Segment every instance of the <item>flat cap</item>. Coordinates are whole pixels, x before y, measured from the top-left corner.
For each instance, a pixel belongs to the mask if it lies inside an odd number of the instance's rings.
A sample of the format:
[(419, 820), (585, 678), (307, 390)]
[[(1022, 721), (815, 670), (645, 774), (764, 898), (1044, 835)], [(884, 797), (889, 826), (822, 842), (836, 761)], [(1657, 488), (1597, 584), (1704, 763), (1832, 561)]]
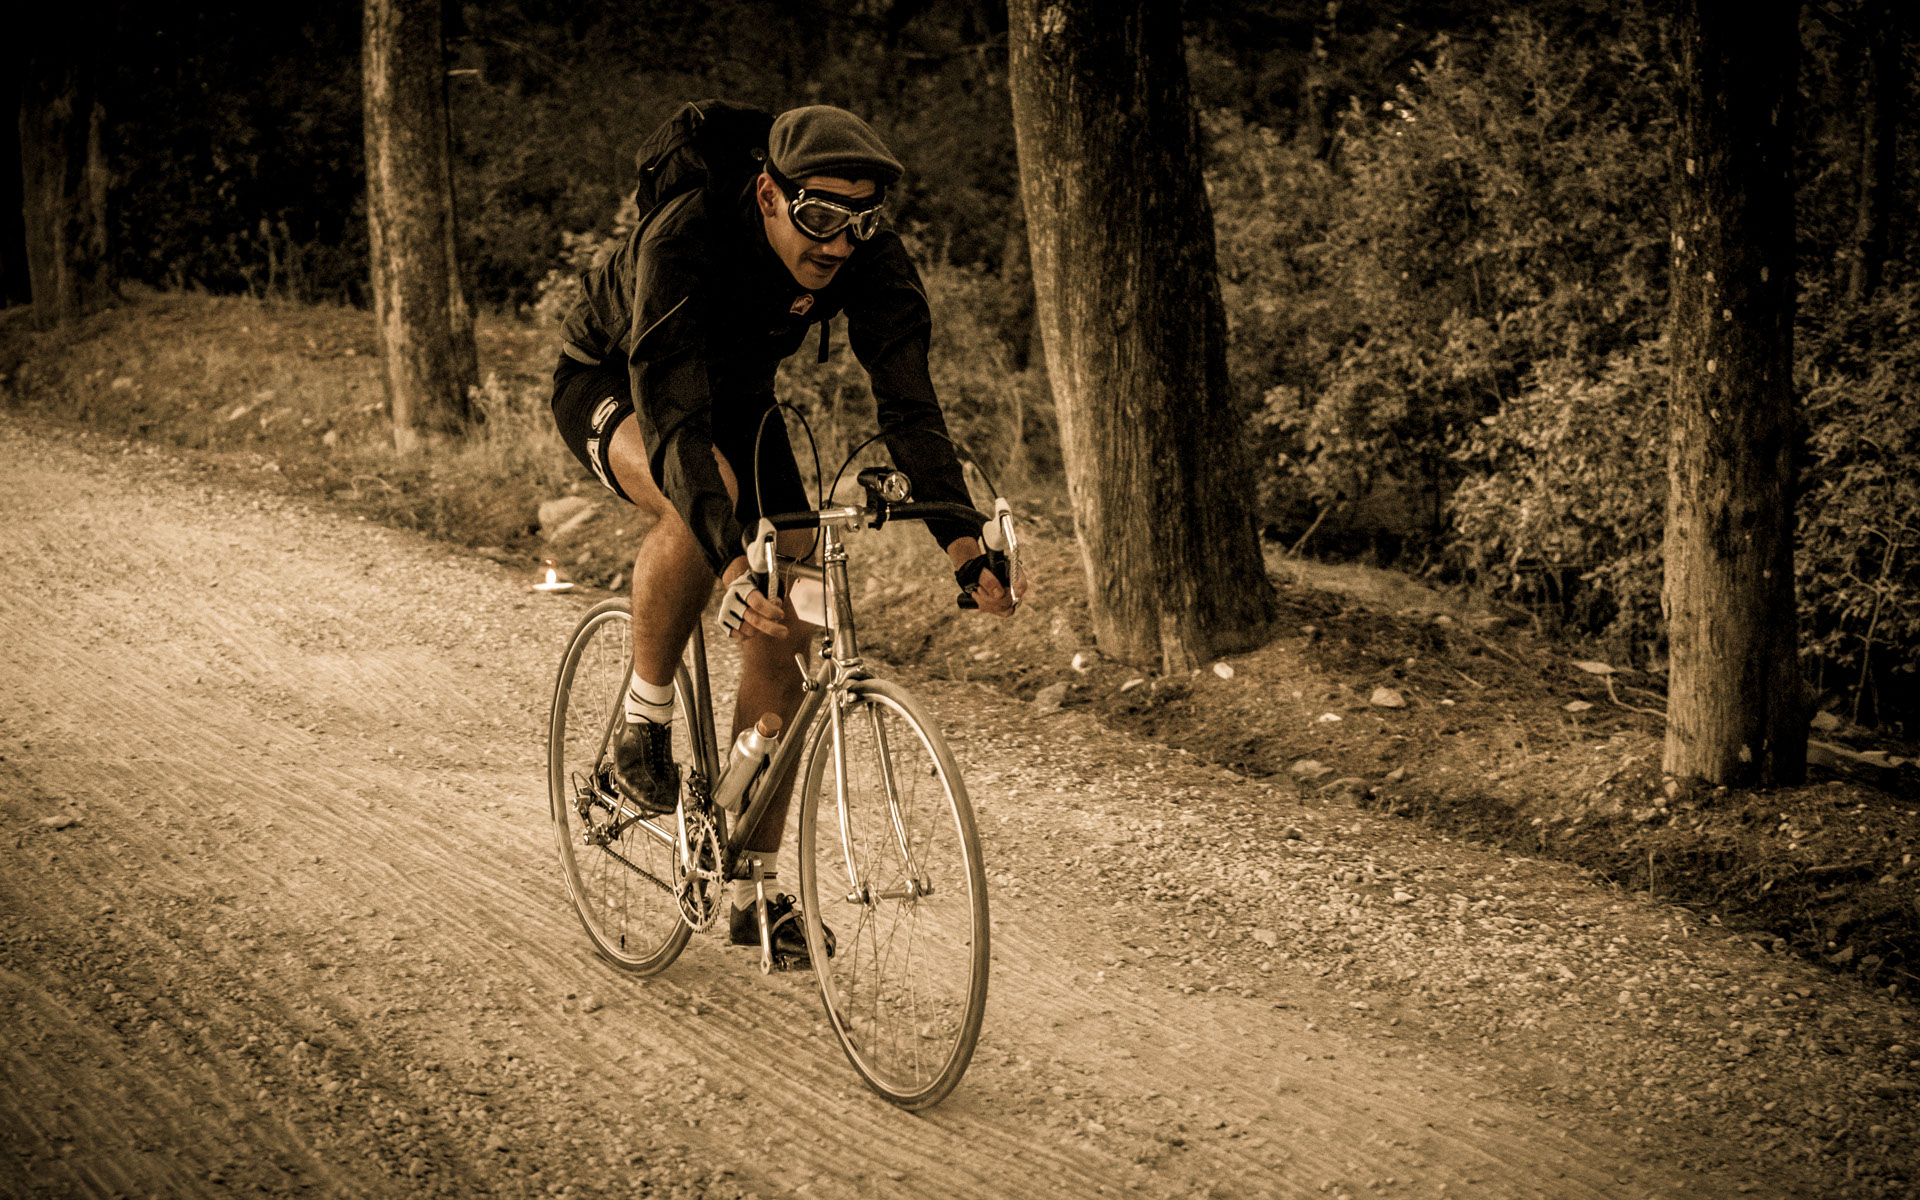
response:
[(883, 188), (897, 181), (904, 170), (871, 127), (859, 117), (843, 109), (823, 104), (788, 110), (774, 119), (768, 139), (768, 159), (779, 173), (794, 181), (812, 175), (830, 175), (853, 179), (872, 179)]

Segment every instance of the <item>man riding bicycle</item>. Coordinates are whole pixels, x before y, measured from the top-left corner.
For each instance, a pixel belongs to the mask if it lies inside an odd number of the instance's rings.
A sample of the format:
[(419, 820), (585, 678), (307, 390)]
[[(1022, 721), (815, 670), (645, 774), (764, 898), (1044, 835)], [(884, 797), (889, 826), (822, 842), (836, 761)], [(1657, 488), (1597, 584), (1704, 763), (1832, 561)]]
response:
[[(773, 405), (775, 371), (819, 322), (824, 353), (827, 320), (844, 311), (852, 350), (869, 375), (886, 444), (920, 499), (968, 503), (962, 474), (931, 384), (927, 362), (931, 320), (924, 289), (899, 237), (881, 226), (887, 191), (903, 169), (868, 124), (842, 108), (811, 106), (783, 113), (772, 122), (761, 172), (740, 189), (706, 186), (679, 194), (650, 213), (622, 248), (583, 278), (583, 295), (566, 317), (553, 401), (556, 424), (571, 450), (610, 490), (656, 518), (635, 555), (632, 598), (633, 659), (622, 722), (613, 743), (613, 780), (627, 801), (648, 814), (674, 811), (681, 781), (671, 750), (674, 670), (717, 580), (725, 587), (720, 619), (741, 644), (741, 675), (733, 724), (735, 736), (769, 711), (790, 722), (804, 694), (794, 655), (805, 653), (819, 630), (798, 618), (785, 592), (775, 601), (756, 588), (742, 540), (764, 514), (811, 509), (781, 419), (761, 419)], [(1009, 615), (1015, 599), (989, 569), (976, 530), (958, 522), (927, 522), (981, 611)], [(774, 880), (793, 778), (789, 773), (748, 848), (766, 881)], [(793, 897), (779, 893), (767, 908), (777, 956), (795, 967), (809, 960)], [(733, 882), (730, 941), (759, 945), (753, 880)], [(781, 533), (779, 552), (796, 558), (809, 552), (810, 532)]]

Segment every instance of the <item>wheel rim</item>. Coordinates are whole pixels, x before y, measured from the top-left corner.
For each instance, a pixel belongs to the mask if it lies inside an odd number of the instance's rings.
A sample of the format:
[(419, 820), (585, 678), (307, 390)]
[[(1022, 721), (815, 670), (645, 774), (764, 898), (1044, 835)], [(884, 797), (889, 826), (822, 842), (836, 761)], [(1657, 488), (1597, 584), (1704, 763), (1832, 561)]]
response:
[[(659, 970), (676, 955), (688, 936), (672, 889), (674, 857), (670, 838), (660, 836), (670, 825), (627, 820), (596, 780), (610, 753), (610, 721), (619, 717), (630, 666), (629, 616), (623, 607), (590, 614), (574, 638), (557, 685), (549, 741), (550, 800), (563, 870), (577, 914), (599, 953), (627, 970)], [(675, 758), (685, 769), (696, 761), (687, 715), (691, 708), (684, 696), (676, 708), (673, 735)]]
[[(960, 784), (945, 771), (944, 750), (903, 705), (888, 696), (868, 692), (844, 711), (848, 810), (844, 831), (837, 799), (840, 771), (825, 721), (812, 748), (802, 862), (810, 864), (806, 901), (835, 936), (835, 954), (823, 963), (816, 946), (814, 959), (830, 1018), (853, 1064), (875, 1088), (900, 1104), (932, 1103), (950, 1090), (970, 1057), (984, 1003), (987, 929), (981, 871)], [(887, 805), (889, 779), (879, 752), (883, 743), (890, 753), (897, 811)], [(916, 872), (910, 876), (903, 839)]]

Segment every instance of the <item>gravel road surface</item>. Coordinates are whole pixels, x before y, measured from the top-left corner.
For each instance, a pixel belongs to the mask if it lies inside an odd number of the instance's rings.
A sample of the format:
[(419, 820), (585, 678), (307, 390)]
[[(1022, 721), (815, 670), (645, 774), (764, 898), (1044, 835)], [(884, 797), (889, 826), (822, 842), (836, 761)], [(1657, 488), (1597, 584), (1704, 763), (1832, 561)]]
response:
[(947, 722), (979, 809), (992, 891), (995, 959), (985, 1031), (971, 1072), (944, 1105), (918, 1117), (893, 1110), (863, 1088), (825, 1027), (810, 975), (760, 976), (751, 955), (703, 934), (663, 977), (637, 982), (599, 963), (574, 921), (556, 866), (543, 783), (543, 721), (553, 665), (588, 597), (534, 595), (512, 571), (425, 540), (254, 488), (246, 474), (106, 441), (76, 444), (0, 417), (9, 583), (0, 599), (0, 1194), (26, 1196), (423, 1195), (757, 1197), (1699, 1197), (1909, 1195), (1916, 1139), (1910, 1008), (1567, 868), (1467, 847), (1401, 822), (1195, 764), (1173, 751), (969, 686), (905, 677)]

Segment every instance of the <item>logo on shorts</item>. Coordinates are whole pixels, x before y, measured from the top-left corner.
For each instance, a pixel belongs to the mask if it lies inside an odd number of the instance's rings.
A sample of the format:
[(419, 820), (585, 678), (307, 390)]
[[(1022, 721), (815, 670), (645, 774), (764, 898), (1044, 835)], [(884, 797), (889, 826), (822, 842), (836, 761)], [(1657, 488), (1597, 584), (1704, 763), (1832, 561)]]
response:
[(790, 308), (790, 315), (804, 315), (809, 312), (814, 303), (814, 296), (810, 293), (803, 293), (794, 300)]
[(603, 485), (610, 490), (615, 490), (601, 455), (601, 439), (596, 437), (587, 439), (586, 446), (588, 462), (595, 474)]
[(618, 397), (610, 396), (601, 401), (596, 407), (590, 419), (590, 426), (598, 435), (606, 432), (605, 426), (612, 418), (621, 405)]

